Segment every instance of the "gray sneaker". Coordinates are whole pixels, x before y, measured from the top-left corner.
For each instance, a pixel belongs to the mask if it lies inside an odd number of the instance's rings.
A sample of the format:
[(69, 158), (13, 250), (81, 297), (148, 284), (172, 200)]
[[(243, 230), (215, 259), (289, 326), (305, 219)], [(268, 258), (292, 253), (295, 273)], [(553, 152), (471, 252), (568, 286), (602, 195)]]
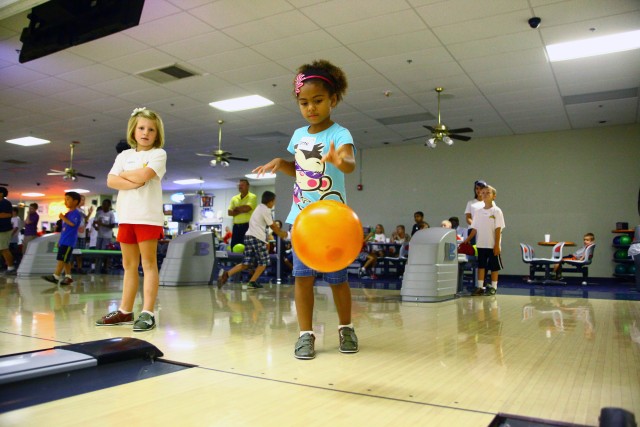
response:
[(345, 353), (354, 353), (358, 352), (358, 339), (353, 328), (344, 327), (339, 329), (340, 346), (339, 347), (340, 352)]
[(311, 359), (315, 358), (315, 351), (314, 347), (315, 337), (314, 335), (309, 333), (304, 333), (298, 340), (295, 346), (294, 354), (296, 358), (301, 359)]
[(156, 325), (154, 317), (148, 313), (144, 312), (143, 311), (135, 322), (133, 327), (133, 331), (136, 332), (148, 331), (154, 329)]

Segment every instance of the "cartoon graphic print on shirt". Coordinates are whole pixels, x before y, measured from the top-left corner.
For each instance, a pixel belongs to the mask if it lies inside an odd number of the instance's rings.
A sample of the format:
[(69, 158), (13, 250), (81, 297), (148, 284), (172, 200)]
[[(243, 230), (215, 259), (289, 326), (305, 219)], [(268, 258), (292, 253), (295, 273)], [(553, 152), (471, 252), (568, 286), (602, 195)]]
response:
[(318, 200), (329, 198), (337, 199), (344, 203), (344, 201), (339, 192), (331, 191), (332, 187), (332, 181), (330, 176), (324, 174), (326, 165), (320, 161), (323, 155), (324, 144), (315, 144), (315, 138), (311, 137), (303, 137), (298, 144), (295, 145), (295, 163), (296, 181), (294, 185), (293, 200), (295, 205), (300, 209), (313, 201), (313, 200), (305, 196), (305, 192), (319, 192), (320, 196)]

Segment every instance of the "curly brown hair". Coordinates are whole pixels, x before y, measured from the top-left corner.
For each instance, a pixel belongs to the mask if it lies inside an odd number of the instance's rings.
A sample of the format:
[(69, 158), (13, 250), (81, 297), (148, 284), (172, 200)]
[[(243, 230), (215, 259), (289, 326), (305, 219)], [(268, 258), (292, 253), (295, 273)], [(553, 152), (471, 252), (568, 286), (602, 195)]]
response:
[[(346, 76), (342, 69), (338, 67), (326, 60), (320, 59), (307, 64), (302, 65), (297, 69), (297, 74), (312, 74), (327, 75), (333, 81), (333, 85), (322, 79), (309, 79), (321, 83), (331, 95), (336, 95), (337, 102), (340, 102), (346, 92), (348, 85)], [(298, 96), (297, 95), (294, 90), (294, 96)], [(295, 86), (295, 79), (294, 81), (294, 88)]]

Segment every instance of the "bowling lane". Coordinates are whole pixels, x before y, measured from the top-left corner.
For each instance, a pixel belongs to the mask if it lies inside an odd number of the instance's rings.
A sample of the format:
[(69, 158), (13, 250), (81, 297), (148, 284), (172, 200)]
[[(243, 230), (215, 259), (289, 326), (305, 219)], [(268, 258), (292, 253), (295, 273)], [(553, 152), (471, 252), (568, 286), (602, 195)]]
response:
[(195, 368), (159, 377), (68, 398), (0, 415), (0, 422), (3, 426), (74, 425), (114, 425), (124, 422), (131, 425), (182, 425), (239, 426), (276, 425), (335, 426), (360, 425), (364, 422), (371, 426), (397, 425), (400, 417), (402, 425), (488, 425), (493, 418), (493, 414), (424, 405), (418, 402), (400, 401), (337, 391), (327, 388), (310, 387), (306, 385), (268, 380), (264, 378), (199, 368)]
[[(168, 360), (199, 365), (199, 370), (214, 370), (232, 381), (245, 377), (271, 384), (290, 384), (335, 392), (338, 399), (345, 393), (371, 397), (374, 407), (380, 399), (419, 403), (457, 410), (496, 413), (501, 412), (597, 426), (600, 408), (613, 405), (640, 413), (640, 350), (635, 342), (640, 318), (640, 302), (501, 294), (491, 297), (470, 297), (437, 303), (402, 303), (399, 290), (353, 288), (353, 319), (361, 344), (361, 352), (349, 355), (339, 353), (335, 307), (328, 287), (318, 286), (315, 290), (314, 322), (318, 357), (310, 362), (293, 358), (293, 348), (298, 332), (292, 286), (268, 286), (262, 290), (247, 290), (238, 284), (229, 284), (221, 290), (204, 286), (160, 289), (157, 314), (158, 328), (147, 333), (133, 333), (129, 327), (95, 328), (95, 319), (117, 306), (121, 293), (119, 277), (86, 277), (61, 295), (47, 283), (36, 280), (14, 283), (0, 303), (1, 353), (14, 353), (10, 339), (29, 340), (23, 349), (42, 340), (80, 342), (123, 336), (144, 339), (159, 348)], [(255, 398), (251, 389), (242, 389), (246, 406), (257, 400), (267, 400), (277, 407), (282, 403), (272, 391)], [(225, 394), (207, 389), (211, 401)]]

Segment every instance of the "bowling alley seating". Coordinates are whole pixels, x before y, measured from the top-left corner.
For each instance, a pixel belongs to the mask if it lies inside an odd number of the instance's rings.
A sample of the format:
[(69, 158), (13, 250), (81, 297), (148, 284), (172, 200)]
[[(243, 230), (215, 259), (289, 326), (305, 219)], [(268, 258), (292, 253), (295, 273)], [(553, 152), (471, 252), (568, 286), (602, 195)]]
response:
[(401, 278), (406, 263), (408, 258), (409, 247), (409, 243), (406, 242), (399, 246), (398, 256), (385, 256), (378, 259), (378, 262), (382, 265), (384, 274), (388, 274), (391, 267), (395, 267), (398, 276)]
[(567, 273), (578, 273), (582, 274), (582, 284), (585, 285), (587, 284), (588, 274), (588, 267), (592, 262), (596, 244), (593, 244), (586, 247), (584, 259), (580, 260), (563, 260), (561, 264), (561, 270), (562, 274)]
[(534, 255), (533, 248), (529, 245), (527, 245), (530, 251), (531, 261), (529, 262), (530, 268), (530, 282), (536, 281), (535, 278), (535, 273), (538, 271), (544, 271), (545, 274), (543, 283), (555, 283), (551, 278), (551, 266), (562, 262), (562, 252), (565, 242), (559, 242), (553, 246), (550, 258), (536, 258)]

